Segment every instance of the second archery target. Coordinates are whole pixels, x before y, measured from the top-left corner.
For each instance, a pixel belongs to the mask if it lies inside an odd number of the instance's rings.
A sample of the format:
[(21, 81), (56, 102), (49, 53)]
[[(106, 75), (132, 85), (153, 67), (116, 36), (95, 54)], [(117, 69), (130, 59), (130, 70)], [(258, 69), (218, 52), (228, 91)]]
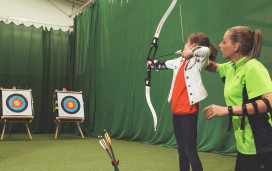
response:
[(82, 94), (81, 93), (57, 92), (55, 93), (54, 94), (54, 110), (55, 116), (62, 117), (84, 117), (84, 111)]
[(27, 90), (2, 90), (1, 92), (2, 98), (1, 96), (2, 114), (4, 116), (32, 116), (33, 114), (32, 95), (31, 91)]

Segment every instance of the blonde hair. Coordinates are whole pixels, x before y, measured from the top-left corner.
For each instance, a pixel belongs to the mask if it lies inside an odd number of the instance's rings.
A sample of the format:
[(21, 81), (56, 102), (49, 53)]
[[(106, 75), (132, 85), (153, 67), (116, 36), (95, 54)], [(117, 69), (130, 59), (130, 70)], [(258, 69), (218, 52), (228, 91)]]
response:
[(241, 48), (240, 47), (240, 52), (244, 55), (245, 55), (249, 56), (246, 62), (254, 58), (258, 58), (260, 56), (262, 41), (262, 32), (259, 30), (251, 30), (250, 28), (243, 26), (238, 26), (230, 28), (228, 30), (230, 33), (230, 38), (233, 44), (234, 43), (239, 43)]

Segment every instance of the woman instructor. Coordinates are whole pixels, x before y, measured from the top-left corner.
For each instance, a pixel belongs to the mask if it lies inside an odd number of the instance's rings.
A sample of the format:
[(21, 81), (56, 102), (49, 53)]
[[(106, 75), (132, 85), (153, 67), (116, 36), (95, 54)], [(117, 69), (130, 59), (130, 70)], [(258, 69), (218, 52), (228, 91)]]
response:
[(219, 46), (222, 52), (222, 57), (230, 60), (230, 62), (219, 64), (212, 61), (206, 69), (212, 72), (218, 72), (224, 83), (224, 95), (227, 107), (211, 105), (203, 109), (203, 113), (206, 112), (206, 117), (208, 120), (214, 117), (226, 116), (229, 115), (229, 130), (231, 129), (233, 124), (234, 133), (237, 144), (237, 149), (238, 153), (236, 162), (235, 171), (257, 171), (261, 170), (272, 171), (272, 126), (271, 117), (272, 91), (272, 84), (270, 76), (263, 64), (256, 59), (260, 55), (262, 39), (262, 34), (260, 30), (251, 30), (250, 28), (242, 26), (237, 26), (228, 29), (224, 36), (222, 41)]

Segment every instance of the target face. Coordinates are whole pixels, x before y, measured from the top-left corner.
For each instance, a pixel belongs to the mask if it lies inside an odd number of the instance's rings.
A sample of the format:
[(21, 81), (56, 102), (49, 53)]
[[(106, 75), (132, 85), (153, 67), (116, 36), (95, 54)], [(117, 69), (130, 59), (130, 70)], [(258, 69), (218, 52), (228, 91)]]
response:
[(23, 95), (19, 94), (11, 94), (6, 100), (6, 104), (8, 109), (14, 112), (22, 112), (26, 110), (28, 106), (28, 104), (27, 100)]
[(74, 114), (78, 112), (80, 109), (80, 104), (79, 100), (72, 96), (67, 96), (63, 98), (61, 103), (62, 109), (66, 112), (70, 114)]
[(83, 102), (82, 94), (76, 93), (65, 93), (59, 92), (57, 93), (58, 105), (58, 116), (61, 117), (84, 117), (84, 113)]
[(14, 115), (19, 116), (32, 116), (33, 114), (32, 108), (33, 110), (32, 101), (32, 95), (30, 91), (21, 91), (23, 90), (17, 91), (3, 90), (2, 93), (2, 100), (3, 116), (7, 115), (10, 116)]

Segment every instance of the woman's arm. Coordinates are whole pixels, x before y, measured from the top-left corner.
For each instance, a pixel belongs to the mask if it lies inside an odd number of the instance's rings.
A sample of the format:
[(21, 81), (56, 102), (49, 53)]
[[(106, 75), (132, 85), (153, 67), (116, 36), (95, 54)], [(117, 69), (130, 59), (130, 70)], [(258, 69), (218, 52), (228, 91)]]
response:
[(219, 65), (219, 64), (213, 61), (209, 61), (209, 65), (204, 69), (211, 72), (218, 72), (217, 66)]
[[(229, 115), (229, 112), (228, 107), (226, 107), (215, 105), (213, 104), (203, 109), (202, 113), (206, 112), (206, 119), (210, 119), (217, 116), (220, 117)], [(260, 114), (266, 113), (270, 110), (266, 103), (262, 100), (256, 100), (257, 108)], [(246, 106), (248, 114), (248, 115), (252, 115), (256, 114), (255, 110), (256, 110), (253, 105), (254, 101), (253, 103), (247, 103)], [(243, 114), (243, 110), (242, 105), (237, 105), (239, 106), (232, 106), (234, 115), (241, 115)], [(262, 99), (267, 99), (269, 103), (269, 106), (271, 106), (272, 102), (272, 93), (268, 93), (263, 95), (262, 94)]]

